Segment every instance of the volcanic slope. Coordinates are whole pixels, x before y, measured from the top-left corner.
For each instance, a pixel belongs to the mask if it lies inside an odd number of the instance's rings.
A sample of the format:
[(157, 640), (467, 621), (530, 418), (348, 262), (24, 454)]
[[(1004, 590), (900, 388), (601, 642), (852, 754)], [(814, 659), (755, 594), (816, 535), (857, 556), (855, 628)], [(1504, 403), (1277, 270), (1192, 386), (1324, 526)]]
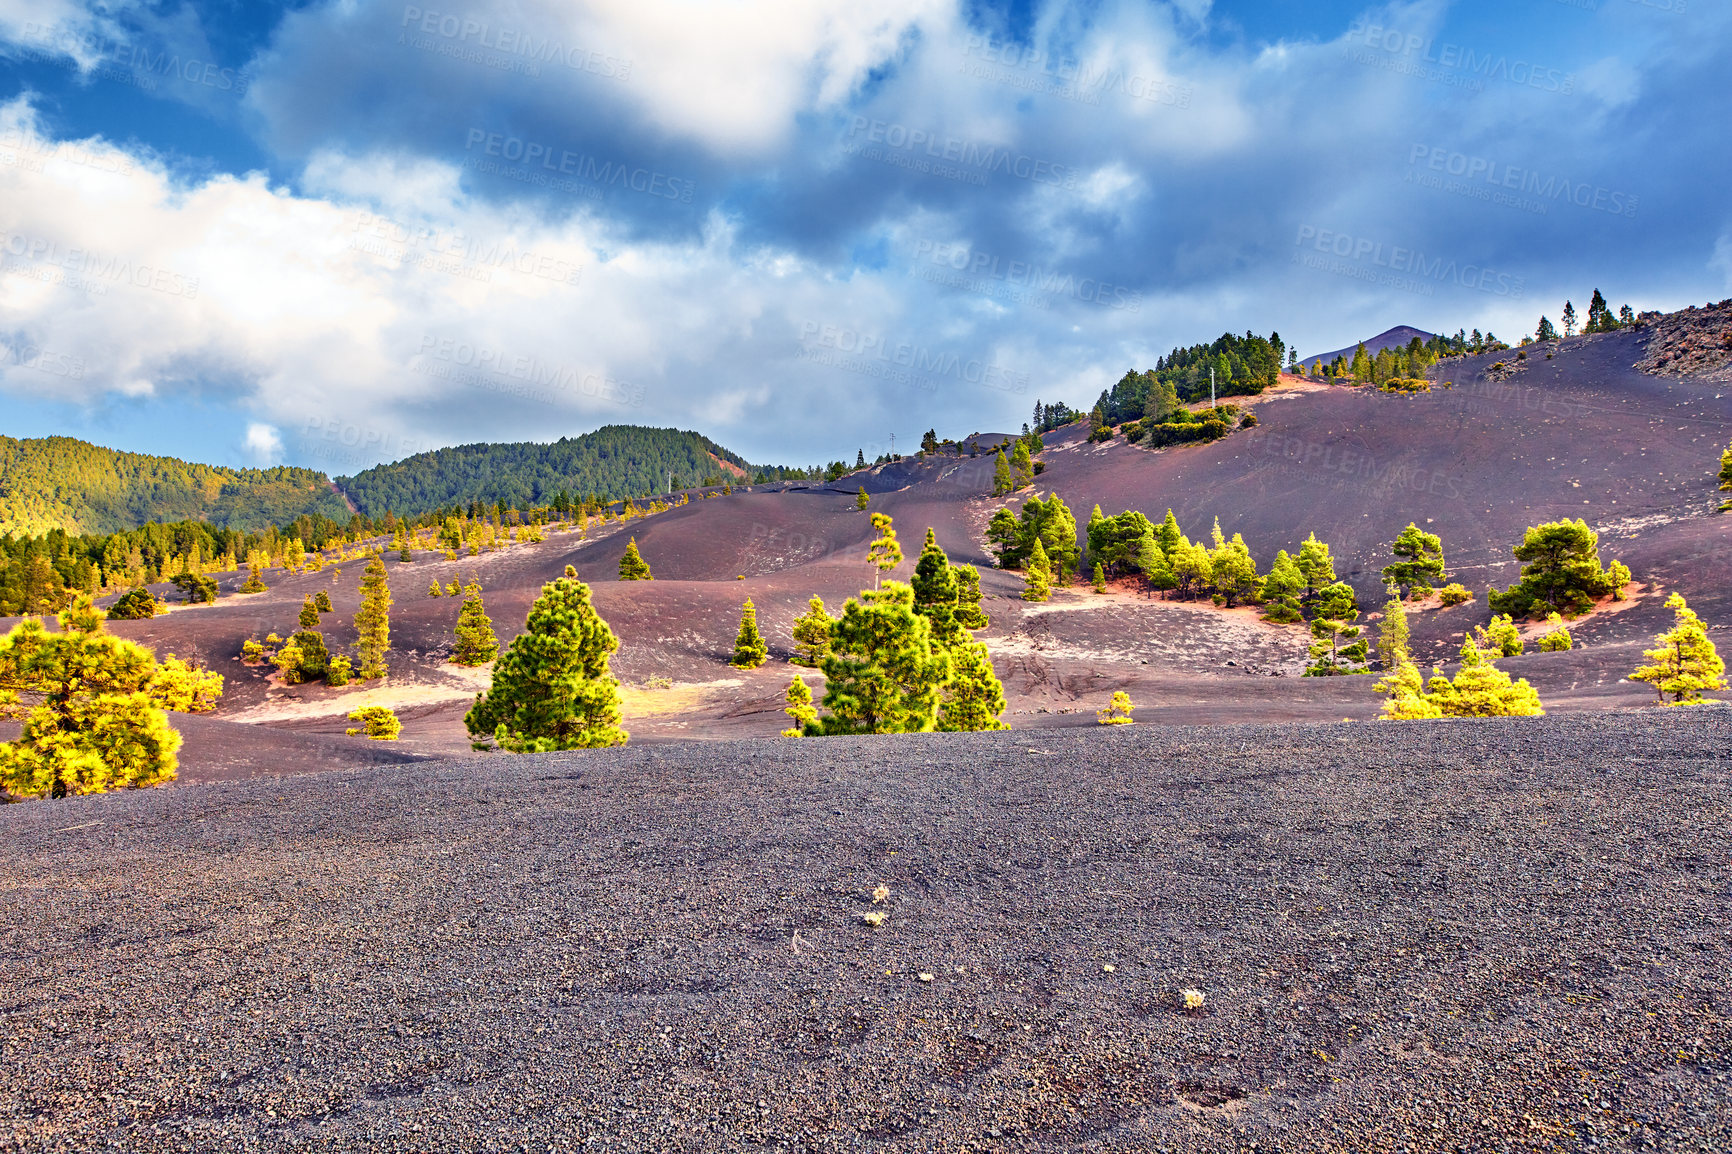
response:
[(1339, 356), (1350, 362), (1355, 354), (1359, 343), (1363, 343), (1369, 355), (1374, 356), (1385, 348), (1406, 347), (1414, 337), (1426, 342), (1435, 334), (1405, 325), (1398, 325), (1376, 336), (1343, 348), (1323, 353), (1313, 354), (1300, 359), (1307, 365), (1319, 360), (1326, 368)]
[[(992, 455), (911, 458), (854, 472), (829, 485), (784, 483), (739, 489), (637, 519), (452, 562), (422, 551), (411, 564), (386, 555), (394, 597), (389, 680), (342, 689), (282, 685), (236, 660), (243, 640), (291, 632), (302, 597), (324, 587), (337, 607), (323, 627), (331, 644), (352, 651), (360, 562), (320, 574), (269, 573), (270, 593), (230, 597), (244, 578), (227, 575), (218, 605), (180, 608), (154, 621), (112, 623), (113, 631), (210, 664), (230, 678), (219, 713), (188, 729), (185, 780), (324, 767), (342, 742), (347, 712), (362, 703), (392, 704), (406, 724), (394, 756), (462, 754), (469, 744), (461, 718), (488, 675), (448, 664), (459, 601), (426, 596), (427, 583), (479, 576), (502, 644), (515, 635), (542, 584), (575, 565), (622, 643), (613, 668), (626, 684), (626, 721), (636, 740), (766, 735), (780, 731), (793, 620), (817, 594), (832, 613), (875, 578), (865, 559), (873, 511), (893, 515), (906, 559), (896, 575), (907, 580), (929, 525), (954, 561), (979, 565), (992, 628), (985, 633), (1010, 699), (1005, 719), (1015, 727), (1089, 725), (1115, 689), (1130, 693), (1140, 720), (1175, 723), (1373, 718), (1381, 705), (1367, 678), (1300, 679), (1310, 638), (1304, 627), (1262, 623), (1256, 610), (1147, 599), (1124, 584), (1101, 596), (1076, 586), (1037, 606), (1019, 600), (1020, 574), (991, 569), (982, 534), (993, 511), (1037, 493), (1062, 495), (1082, 524), (1096, 502), (1109, 514), (1133, 507), (1158, 520), (1170, 506), (1192, 539), (1206, 539), (1216, 515), (1228, 535), (1241, 531), (1264, 571), (1280, 547), (1294, 552), (1309, 531), (1333, 545), (1338, 571), (1358, 589), (1371, 629), (1391, 540), (1411, 520), (1442, 536), (1451, 572), (1478, 594), (1469, 604), (1441, 610), (1434, 601), (1411, 612), (1414, 651), (1422, 663), (1453, 660), (1465, 631), (1490, 619), (1484, 592), (1519, 576), (1509, 550), (1532, 523), (1579, 516), (1601, 531), (1604, 558), (1621, 557), (1636, 575), (1630, 597), (1573, 624), (1575, 651), (1505, 658), (1503, 667), (1534, 682), (1550, 710), (1639, 706), (1654, 700), (1650, 688), (1625, 681), (1651, 636), (1671, 622), (1661, 603), (1669, 590), (1683, 591), (1723, 643), (1732, 610), (1724, 577), (1731, 554), (1712, 476), (1732, 425), (1732, 401), (1698, 378), (1660, 378), (1633, 370), (1647, 335), (1641, 331), (1567, 340), (1544, 348), (1444, 362), (1432, 393), (1407, 396), (1296, 381), (1248, 402), (1260, 423), (1215, 443), (1151, 451), (1116, 440), (1091, 446), (1078, 425), (1050, 433), (1038, 485), (1007, 498), (992, 498)], [(752, 597), (773, 660), (747, 672), (728, 666), (742, 603)], [(633, 536), (658, 580), (617, 582), (618, 559)], [(247, 725), (230, 740), (217, 736), (233, 721)], [(859, 488), (871, 495), (869, 511), (854, 507)]]

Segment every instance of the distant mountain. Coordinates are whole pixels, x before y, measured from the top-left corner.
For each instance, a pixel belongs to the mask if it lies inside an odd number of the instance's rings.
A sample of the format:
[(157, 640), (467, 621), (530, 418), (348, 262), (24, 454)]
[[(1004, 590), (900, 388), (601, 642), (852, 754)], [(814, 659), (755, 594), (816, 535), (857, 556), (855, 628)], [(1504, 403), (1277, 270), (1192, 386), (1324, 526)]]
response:
[(696, 432), (618, 425), (554, 442), (480, 443), (435, 450), (336, 479), (337, 485), (361, 514), (379, 518), (388, 510), (406, 516), (477, 501), (521, 508), (550, 502), (561, 490), (573, 499), (594, 494), (607, 500), (667, 491), (670, 473), (676, 486), (696, 486), (708, 479), (747, 480), (755, 469), (742, 458)]
[[(1418, 337), (1422, 342), (1430, 339), (1435, 334), (1405, 325), (1399, 325), (1363, 342), (1369, 355), (1373, 355), (1385, 348), (1408, 345), (1413, 338)], [(1357, 347), (1356, 343), (1331, 352), (1304, 355), (1301, 359), (1306, 366), (1320, 360), (1326, 368), (1338, 355), (1351, 361)]]
[(0, 435), (0, 533), (38, 535), (57, 528), (72, 534), (103, 534), (132, 529), (150, 521), (201, 520), (220, 528), (253, 529), (286, 523), (306, 512), (346, 520), (350, 514), (324, 474), (301, 468), (240, 469), (190, 463), (174, 458), (117, 451), (65, 436), (21, 440)]

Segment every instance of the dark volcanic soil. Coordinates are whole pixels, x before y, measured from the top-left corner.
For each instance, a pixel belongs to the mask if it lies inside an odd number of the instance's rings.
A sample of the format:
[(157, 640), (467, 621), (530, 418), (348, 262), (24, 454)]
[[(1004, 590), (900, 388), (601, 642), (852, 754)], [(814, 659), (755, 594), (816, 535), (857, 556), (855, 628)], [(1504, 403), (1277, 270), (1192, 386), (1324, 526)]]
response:
[[(7, 963), (0, 1054), (0, 1150), (483, 1150), (1726, 1150), (1732, 1143), (1732, 993), (1728, 993), (1732, 713), (1714, 709), (1480, 722), (1078, 731), (668, 745), (588, 754), (434, 762), (6, 807), (0, 814), (0, 931)], [(1202, 1011), (1181, 1012), (1177, 990), (1204, 992)]]

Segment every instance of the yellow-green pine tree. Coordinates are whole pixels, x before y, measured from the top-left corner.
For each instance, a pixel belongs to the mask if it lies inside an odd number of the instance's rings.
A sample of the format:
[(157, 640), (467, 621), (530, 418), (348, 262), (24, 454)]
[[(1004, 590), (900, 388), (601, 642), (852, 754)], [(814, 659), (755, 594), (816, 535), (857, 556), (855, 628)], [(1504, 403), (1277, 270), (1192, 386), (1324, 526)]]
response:
[(1696, 613), (1690, 609), (1682, 596), (1674, 592), (1665, 603), (1675, 614), (1674, 628), (1656, 636), (1656, 648), (1643, 652), (1648, 661), (1632, 674), (1630, 678), (1655, 685), (1662, 705), (1694, 705), (1703, 703), (1701, 692), (1726, 689), (1725, 665)]
[(386, 676), (385, 656), (389, 648), (389, 611), (393, 602), (389, 591), (385, 566), (379, 557), (374, 556), (365, 568), (361, 591), (361, 604), (355, 615), (355, 624), (358, 634), (357, 647), (361, 660), (360, 677), (366, 681)]

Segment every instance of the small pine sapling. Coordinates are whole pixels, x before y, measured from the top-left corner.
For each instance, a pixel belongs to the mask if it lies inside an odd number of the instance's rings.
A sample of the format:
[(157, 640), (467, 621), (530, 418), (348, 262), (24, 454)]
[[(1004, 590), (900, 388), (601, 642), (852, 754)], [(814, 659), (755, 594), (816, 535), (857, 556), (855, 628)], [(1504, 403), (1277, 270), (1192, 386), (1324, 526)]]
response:
[(348, 714), (348, 719), (362, 724), (356, 728), (347, 728), (344, 733), (349, 736), (364, 735), (370, 740), (397, 741), (401, 730), (401, 723), (396, 717), (393, 710), (384, 706), (373, 705), (361, 707)]
[(733, 654), (730, 664), (737, 668), (746, 669), (756, 668), (764, 664), (768, 653), (767, 645), (758, 629), (754, 602), (749, 598), (743, 603), (740, 623)]
[(1108, 705), (1097, 711), (1097, 723), (1101, 725), (1113, 725), (1130, 724), (1135, 721), (1132, 715), (1133, 705), (1126, 691), (1119, 690), (1114, 692)]
[(796, 675), (790, 682), (785, 692), (786, 706), (784, 710), (792, 720), (792, 726), (780, 734), (785, 737), (801, 737), (817, 722), (818, 716), (810, 690), (800, 675)]

